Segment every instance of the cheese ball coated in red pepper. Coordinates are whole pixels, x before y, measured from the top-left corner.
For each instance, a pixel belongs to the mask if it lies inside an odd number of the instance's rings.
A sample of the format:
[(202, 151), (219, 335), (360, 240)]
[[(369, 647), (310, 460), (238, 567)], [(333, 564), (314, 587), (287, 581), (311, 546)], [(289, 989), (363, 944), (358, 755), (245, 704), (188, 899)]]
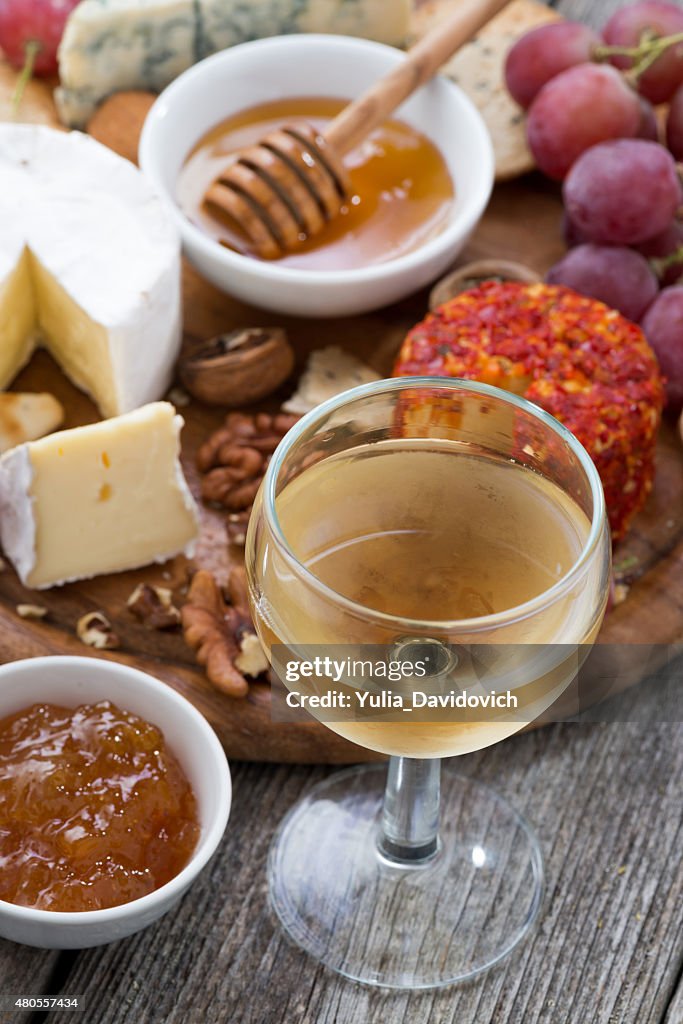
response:
[(548, 411), (569, 428), (590, 453), (602, 479), (613, 538), (621, 539), (652, 488), (656, 439), (664, 402), (664, 384), (655, 356), (640, 328), (606, 305), (560, 286), (490, 281), (462, 293), (441, 306), (413, 328), (406, 337), (394, 368), (394, 374), (458, 377), (487, 383), (512, 391)]

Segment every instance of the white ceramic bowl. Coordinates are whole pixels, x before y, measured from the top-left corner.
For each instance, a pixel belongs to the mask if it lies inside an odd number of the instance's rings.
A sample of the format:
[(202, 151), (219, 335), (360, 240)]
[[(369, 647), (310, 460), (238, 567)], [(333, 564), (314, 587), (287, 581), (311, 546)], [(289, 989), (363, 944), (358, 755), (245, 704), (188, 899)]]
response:
[(163, 732), (170, 750), (175, 754), (193, 789), (197, 800), (201, 834), (191, 859), (178, 875), (150, 894), (117, 907), (86, 912), (55, 912), (28, 908), (0, 901), (0, 937), (37, 947), (61, 949), (90, 947), (120, 939), (145, 927), (163, 915), (178, 901), (198, 875), (216, 849), (226, 827), (231, 803), (231, 778), (225, 754), (212, 728), (191, 704), (167, 685), (142, 672), (117, 663), (93, 657), (42, 657), (6, 664), (0, 667), (0, 719), (36, 702), (50, 702), (72, 707), (107, 699), (157, 725)]
[(305, 271), (240, 256), (207, 237), (182, 214), (174, 199), (179, 172), (189, 151), (209, 129), (239, 110), (288, 95), (354, 98), (404, 58), (400, 50), (356, 38), (320, 35), (290, 35), (246, 43), (213, 55), (184, 72), (162, 93), (147, 116), (140, 143), (140, 165), (168, 206), (179, 228), (186, 253), (202, 274), (221, 289), (254, 305), (283, 313), (313, 317), (344, 316), (368, 311), (398, 300), (435, 279), (453, 260), (464, 245), (486, 207), (493, 184), (494, 162), (490, 138), (478, 111), (463, 92), (444, 77), (433, 80), (399, 108), (397, 115), (423, 132), (441, 149), (457, 191), (451, 218), (443, 231), (418, 249), (399, 258), (365, 268), (342, 271)]

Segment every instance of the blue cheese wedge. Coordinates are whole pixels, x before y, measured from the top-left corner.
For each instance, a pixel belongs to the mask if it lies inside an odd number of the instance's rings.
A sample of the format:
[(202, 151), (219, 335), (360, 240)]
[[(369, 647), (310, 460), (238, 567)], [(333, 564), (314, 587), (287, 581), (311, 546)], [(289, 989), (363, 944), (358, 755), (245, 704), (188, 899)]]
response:
[(197, 59), (246, 41), (278, 35), (294, 33), (328, 33), (363, 37), (395, 45), (404, 45), (408, 34), (411, 3), (404, 0), (296, 0), (250, 0), (249, 4), (237, 0), (198, 0)]
[(142, 174), (131, 164), (87, 136), (36, 125), (0, 124), (0, 388), (6, 387), (29, 358), (37, 344), (45, 346), (75, 384), (91, 395), (105, 416), (118, 415), (161, 397), (169, 385), (181, 338), (180, 242), (170, 216)]
[(61, 120), (71, 127), (83, 127), (101, 101), (117, 91), (132, 89), (161, 90), (190, 65), (212, 53), (249, 40), (295, 32), (323, 32), (358, 36), (401, 46), (408, 36), (411, 0), (231, 0), (82, 0), (68, 18), (59, 53), (61, 87), (55, 95)]
[(193, 0), (82, 0), (67, 21), (59, 52), (60, 87), (55, 94), (58, 112), (63, 123), (72, 127), (84, 127), (99, 103), (113, 92), (129, 89), (145, 89), (159, 91), (197, 60), (197, 16)]
[(158, 402), (124, 415), (90, 425), (54, 433), (39, 440), (20, 445), (0, 457), (0, 542), (24, 585), (38, 589), (163, 561), (180, 553), (191, 554), (199, 530), (199, 514), (182, 472), (179, 460), (179, 436), (183, 421), (170, 403)]

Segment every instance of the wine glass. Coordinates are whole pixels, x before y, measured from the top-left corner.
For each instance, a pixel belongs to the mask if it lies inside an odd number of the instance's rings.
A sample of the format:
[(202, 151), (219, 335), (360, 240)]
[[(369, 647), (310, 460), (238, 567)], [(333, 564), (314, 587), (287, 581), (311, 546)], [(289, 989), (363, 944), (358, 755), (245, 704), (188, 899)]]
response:
[[(606, 607), (611, 549), (601, 482), (591, 459), (573, 435), (549, 414), (511, 393), (479, 383), (440, 378), (394, 378), (354, 388), (313, 409), (287, 434), (272, 458), (250, 521), (246, 552), (251, 604), (258, 633), (274, 668), (294, 655), (383, 652), (385, 659), (421, 658), (427, 667), (419, 692), (479, 695), (508, 689), (508, 707), (400, 711), (369, 707), (312, 712), (331, 729), (366, 748), (390, 755), (389, 766), (371, 764), (338, 771), (319, 784), (286, 816), (273, 843), (269, 864), (270, 899), (283, 927), (295, 942), (328, 967), (354, 980), (387, 988), (424, 989), (466, 980), (500, 962), (528, 932), (539, 910), (543, 887), (542, 859), (537, 842), (525, 820), (492, 788), (441, 768), (440, 758), (476, 750), (506, 738), (545, 711), (567, 687), (599, 629)], [(346, 675), (338, 684), (351, 696), (378, 688)], [(320, 694), (326, 679), (299, 679), (296, 690)], [(401, 698), (417, 700), (418, 679), (400, 679)]]

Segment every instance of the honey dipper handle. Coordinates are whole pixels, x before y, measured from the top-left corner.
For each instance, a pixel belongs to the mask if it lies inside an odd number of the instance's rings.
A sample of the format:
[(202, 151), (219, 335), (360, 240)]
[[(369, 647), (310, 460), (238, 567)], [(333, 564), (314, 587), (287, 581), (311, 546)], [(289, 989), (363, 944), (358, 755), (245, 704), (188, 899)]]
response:
[(484, 25), (494, 17), (511, 0), (459, 0), (456, 11), (449, 19), (437, 26), (410, 49), (404, 61), (377, 82), (366, 92), (347, 106), (325, 129), (324, 136), (333, 149), (341, 156), (355, 147), (387, 118), (397, 107), (417, 89), (432, 78), (443, 64)]

